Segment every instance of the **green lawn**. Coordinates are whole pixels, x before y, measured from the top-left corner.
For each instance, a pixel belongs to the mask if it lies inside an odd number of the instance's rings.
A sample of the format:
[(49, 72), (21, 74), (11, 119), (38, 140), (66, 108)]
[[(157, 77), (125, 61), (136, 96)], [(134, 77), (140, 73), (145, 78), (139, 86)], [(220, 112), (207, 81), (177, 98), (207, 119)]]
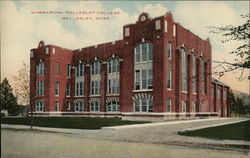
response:
[(203, 129), (195, 130), (196, 131), (179, 132), (178, 134), (182, 135), (191, 136), (203, 137), (215, 139), (221, 139), (240, 140), (245, 140), (250, 141), (250, 120), (242, 122), (226, 125), (216, 127), (212, 127)]
[[(67, 128), (82, 129), (99, 129), (103, 127), (112, 126), (124, 125), (133, 124), (137, 124), (148, 123), (150, 122), (138, 121), (130, 121), (122, 120), (119, 118), (103, 118), (95, 117), (97, 118), (83, 117), (34, 117), (33, 121), (33, 125), (35, 126), (46, 127)], [(30, 118), (26, 117), (18, 117), (14, 118), (1, 118), (1, 123), (9, 124), (26, 125), (30, 125)]]

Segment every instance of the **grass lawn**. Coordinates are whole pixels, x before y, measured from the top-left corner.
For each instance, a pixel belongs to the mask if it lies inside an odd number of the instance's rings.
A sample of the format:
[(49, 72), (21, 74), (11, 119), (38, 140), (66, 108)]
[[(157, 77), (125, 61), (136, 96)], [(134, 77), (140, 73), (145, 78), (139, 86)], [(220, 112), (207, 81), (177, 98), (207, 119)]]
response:
[[(124, 125), (133, 124), (137, 124), (148, 123), (150, 122), (138, 121), (132, 121), (122, 120), (119, 118), (100, 118), (98, 117), (94, 118), (86, 117), (34, 117), (33, 120), (33, 126), (47, 127), (64, 128), (84, 129), (99, 129), (103, 127), (112, 126)], [(28, 117), (17, 117), (15, 118), (1, 118), (1, 123), (3, 124), (7, 124), (26, 125), (30, 125), (30, 118)]]
[(203, 137), (215, 139), (221, 139), (240, 140), (245, 140), (250, 141), (250, 120), (242, 122), (226, 125), (216, 127), (212, 127), (203, 129), (195, 130), (196, 131), (179, 132), (178, 134), (182, 135), (191, 136)]

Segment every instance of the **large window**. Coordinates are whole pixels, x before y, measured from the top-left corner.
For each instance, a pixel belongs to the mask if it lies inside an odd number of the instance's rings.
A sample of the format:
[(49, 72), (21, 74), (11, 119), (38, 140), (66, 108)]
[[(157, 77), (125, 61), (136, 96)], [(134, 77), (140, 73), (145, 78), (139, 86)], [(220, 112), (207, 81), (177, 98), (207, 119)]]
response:
[(101, 65), (100, 61), (94, 61), (91, 65), (91, 75), (96, 75), (100, 74), (100, 71)]
[(98, 80), (93, 80), (95, 81), (91, 81), (91, 95), (99, 95), (100, 93), (100, 81)]
[(106, 104), (106, 111), (111, 112), (116, 112), (120, 111), (119, 102), (117, 101), (112, 101)]
[(152, 69), (147, 69), (149, 70), (136, 70), (135, 73), (135, 84), (134, 82), (135, 86), (134, 84), (136, 90), (145, 89), (151, 89), (153, 88), (152, 81), (153, 80), (152, 73)]
[(167, 52), (168, 54), (167, 55), (168, 59), (172, 59), (172, 42), (170, 41), (168, 41), (168, 47)]
[(36, 102), (36, 106), (35, 111), (38, 112), (44, 112), (45, 110), (44, 105), (44, 101), (40, 100)]
[(172, 110), (172, 98), (168, 98), (167, 101), (167, 112), (171, 112)]
[(44, 95), (44, 81), (37, 81), (36, 87), (37, 95)]
[(101, 111), (100, 110), (100, 102), (99, 101), (95, 101), (91, 103), (90, 106), (90, 111), (95, 112)]
[(119, 78), (110, 78), (112, 79), (108, 79), (108, 86), (107, 91), (108, 89), (108, 94), (119, 94)]
[(196, 84), (197, 86), (197, 74), (196, 71), (197, 73), (196, 66), (196, 59), (194, 54), (192, 54), (192, 93), (196, 93), (197, 91)]
[(138, 45), (135, 48), (135, 63), (150, 61), (152, 61), (153, 55), (153, 45), (150, 43), (142, 43)]
[(76, 77), (82, 77), (84, 74), (84, 64), (82, 63), (78, 63), (80, 64), (76, 65)]
[(75, 90), (75, 96), (83, 96), (84, 94), (84, 88), (83, 81), (76, 81), (75, 87), (76, 85)]
[(119, 92), (119, 84), (120, 86), (119, 79), (119, 59), (117, 58), (113, 58), (108, 61), (107, 73), (108, 71), (107, 78), (108, 78), (107, 81), (107, 93), (110, 94), (118, 94)]
[(59, 82), (56, 82), (55, 85), (55, 95), (58, 96), (59, 96), (59, 89), (60, 87)]
[(44, 62), (39, 62), (37, 66), (36, 65), (36, 70), (37, 76), (44, 76), (45, 74), (45, 67)]
[(186, 50), (183, 48), (181, 48), (182, 60), (182, 90), (183, 92), (187, 92), (188, 86), (188, 59)]
[(74, 108), (75, 112), (78, 112), (83, 111), (83, 101), (78, 101), (80, 102), (77, 102), (73, 105), (75, 105)]
[(137, 112), (153, 112), (153, 101), (150, 99), (144, 98), (140, 98), (142, 99), (138, 99), (134, 101), (134, 111)]

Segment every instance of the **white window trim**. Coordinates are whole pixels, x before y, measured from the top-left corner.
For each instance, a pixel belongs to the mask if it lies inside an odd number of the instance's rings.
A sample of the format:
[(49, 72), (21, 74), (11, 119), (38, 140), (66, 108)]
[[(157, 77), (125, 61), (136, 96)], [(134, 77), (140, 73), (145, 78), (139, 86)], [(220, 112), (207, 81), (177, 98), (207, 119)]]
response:
[[(134, 74), (137, 73), (135, 72), (139, 70), (139, 79), (140, 77), (139, 81), (140, 89), (136, 89), (136, 83), (135, 85), (136, 81), (136, 76), (135, 74), (134, 76), (134, 90), (147, 90), (154, 89), (152, 88), (149, 89), (148, 86), (149, 86), (148, 83), (149, 78), (148, 73), (149, 75), (149, 70), (151, 70), (152, 72), (152, 85), (151, 86), (153, 87), (153, 72), (152, 69), (139, 69), (137, 70), (136, 71), (135, 69)], [(145, 70), (146, 72), (146, 88), (142, 88), (142, 71)]]

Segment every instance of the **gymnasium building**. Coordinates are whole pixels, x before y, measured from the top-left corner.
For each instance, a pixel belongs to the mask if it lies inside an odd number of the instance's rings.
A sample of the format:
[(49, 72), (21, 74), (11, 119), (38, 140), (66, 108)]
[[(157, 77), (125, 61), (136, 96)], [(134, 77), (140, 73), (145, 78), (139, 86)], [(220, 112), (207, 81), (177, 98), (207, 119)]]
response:
[(209, 39), (204, 40), (174, 21), (171, 13), (167, 12), (164, 16), (152, 18), (146, 13), (142, 13), (135, 23), (123, 26), (123, 38), (120, 40), (72, 50), (53, 45), (45, 45), (44, 41), (40, 41), (37, 48), (31, 49), (30, 56), (30, 102), (34, 115), (74, 115), (90, 117), (120, 117), (124, 119), (161, 120), (172, 118), (197, 117), (229, 117), (230, 113), (228, 98), (229, 87), (223, 83), (212, 78), (211, 70), (212, 52), (211, 45)]

